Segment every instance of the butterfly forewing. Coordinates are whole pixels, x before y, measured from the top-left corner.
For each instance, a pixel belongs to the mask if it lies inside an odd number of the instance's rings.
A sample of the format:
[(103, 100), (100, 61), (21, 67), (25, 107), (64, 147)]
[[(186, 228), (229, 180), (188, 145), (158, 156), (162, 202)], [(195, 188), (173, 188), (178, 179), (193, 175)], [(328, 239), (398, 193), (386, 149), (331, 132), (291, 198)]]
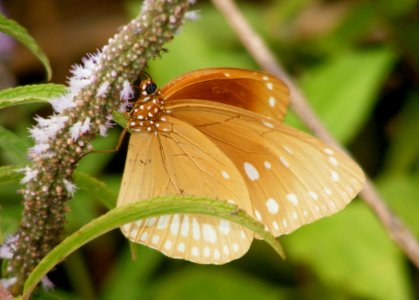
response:
[(277, 78), (267, 73), (240, 69), (226, 68), (214, 68), (194, 71), (184, 75), (166, 85), (161, 91), (168, 104), (171, 100), (188, 99), (200, 99), (213, 101), (231, 105), (252, 111), (278, 120), (282, 120), (285, 114), (288, 103), (288, 90), (285, 84)]
[[(246, 186), (242, 177), (228, 157), (224, 154), (207, 138), (201, 132), (184, 122), (166, 115), (166, 122), (172, 126), (165, 126), (171, 130), (161, 131), (157, 134), (138, 133), (131, 136), (123, 179), (118, 201), (119, 206), (128, 203), (150, 198), (154, 196), (173, 195), (184, 195), (203, 196), (233, 202), (252, 215), (253, 211)], [(160, 251), (171, 257), (187, 259), (194, 262), (219, 264), (227, 262), (240, 257), (247, 252), (253, 238), (253, 233), (242, 227), (229, 221), (208, 216), (188, 214), (176, 214), (152, 218), (127, 224), (122, 227), (123, 234), (132, 241), (144, 244)]]
[(364, 179), (364, 175), (360, 169), (351, 159), (341, 152), (306, 134), (274, 120), (240, 109), (218, 103), (214, 104), (207, 101), (185, 100), (173, 101), (168, 107), (174, 116), (194, 126), (209, 138), (230, 158), (245, 180), (253, 207), (255, 218), (261, 222), (276, 236), (288, 233), (303, 225), (338, 211), (353, 199), (362, 187)]

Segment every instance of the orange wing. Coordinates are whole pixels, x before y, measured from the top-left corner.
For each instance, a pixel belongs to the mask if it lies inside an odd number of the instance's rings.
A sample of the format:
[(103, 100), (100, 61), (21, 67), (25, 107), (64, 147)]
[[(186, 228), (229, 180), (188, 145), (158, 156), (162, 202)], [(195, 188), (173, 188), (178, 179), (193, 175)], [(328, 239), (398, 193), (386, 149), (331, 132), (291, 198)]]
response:
[[(157, 135), (148, 133), (135, 133), (131, 135), (125, 168), (117, 204), (118, 206), (150, 198), (154, 196), (173, 195), (190, 195), (211, 197), (233, 202), (253, 216), (253, 211), (244, 180), (231, 161), (202, 133), (188, 124), (170, 116), (166, 116), (170, 130), (160, 131)], [(171, 257), (184, 259), (199, 263), (221, 264), (238, 258), (246, 253), (253, 239), (254, 234), (241, 226), (226, 220), (221, 220), (215, 217), (187, 214), (177, 214), (157, 217), (122, 225), (122, 233), (131, 241), (143, 244), (156, 249)]]
[(311, 136), (274, 120), (230, 106), (213, 102), (193, 100), (180, 100), (171, 102), (168, 106), (173, 116), (185, 121), (197, 128), (214, 142), (222, 152), (230, 158), (245, 180), (253, 207), (255, 217), (261, 222), (276, 236), (289, 233), (304, 224), (309, 223), (340, 210), (353, 199), (363, 186), (364, 178), (362, 170), (346, 155)]
[(190, 72), (172, 81), (161, 89), (162, 97), (169, 103), (174, 100), (187, 99), (200, 99), (214, 101), (246, 109), (278, 120), (282, 120), (286, 112), (287, 106), (289, 101), (288, 96), (288, 88), (281, 80), (268, 73), (232, 68), (209, 68)]

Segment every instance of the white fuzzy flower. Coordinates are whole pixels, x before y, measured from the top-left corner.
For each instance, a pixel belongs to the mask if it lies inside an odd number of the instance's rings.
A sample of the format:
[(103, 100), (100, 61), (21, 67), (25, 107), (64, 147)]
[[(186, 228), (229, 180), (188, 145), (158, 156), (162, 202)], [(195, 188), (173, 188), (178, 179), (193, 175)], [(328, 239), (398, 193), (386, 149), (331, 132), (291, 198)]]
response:
[(18, 238), (18, 237), (17, 233), (16, 235), (12, 235), (8, 236), (3, 245), (0, 246), (0, 258), (7, 259), (11, 259), (13, 255), (12, 248), (12, 244), (16, 242)]
[(83, 56), (82, 61), (84, 65), (84, 68), (88, 70), (93, 71), (96, 66), (99, 62), (102, 54), (100, 50), (97, 50), (95, 53), (91, 54), (86, 54), (88, 55), (84, 57)]
[(66, 189), (68, 193), (72, 196), (73, 196), (75, 191), (76, 191), (77, 188), (75, 184), (70, 181), (66, 179), (63, 179), (63, 182)]
[(71, 92), (76, 94), (77, 93), (83, 88), (88, 85), (92, 83), (92, 80), (90, 79), (82, 79), (74, 77), (71, 77), (69, 81), (69, 85)]
[(107, 134), (108, 129), (105, 125), (101, 124), (99, 126), (99, 132), (101, 136), (105, 137)]
[(60, 113), (64, 111), (64, 110), (68, 108), (72, 108), (76, 106), (74, 99), (75, 94), (73, 93), (68, 93), (66, 94), (61, 96), (57, 98), (54, 98), (49, 101), (53, 107), (54, 111), (58, 113)]
[(76, 64), (72, 66), (71, 71), (71, 72), (75, 78), (82, 79), (88, 79), (92, 74), (92, 70), (83, 67), (83, 66)]
[(41, 128), (37, 127), (33, 127), (29, 129), (29, 131), (31, 136), (36, 142), (37, 143), (43, 143), (47, 142), (49, 138), (45, 131)]
[(90, 127), (90, 123), (91, 121), (90, 117), (87, 117), (83, 123), (80, 129), (82, 134), (83, 134), (89, 131)]
[(54, 137), (57, 133), (60, 130), (65, 127), (65, 123), (69, 118), (66, 116), (59, 116), (55, 115), (50, 118), (46, 119), (39, 117), (39, 116), (34, 118), (38, 122), (38, 126), (34, 127), (29, 130), (31, 135), (37, 144), (41, 144), (45, 143), (50, 139)]
[(100, 97), (104, 95), (105, 95), (106, 91), (107, 92), (110, 85), (109, 82), (105, 81), (107, 82), (103, 82), (99, 87), (96, 94), (96, 97)]
[(20, 180), (21, 184), (24, 184), (32, 180), (37, 176), (39, 172), (38, 170), (34, 170), (27, 166), (26, 167), (18, 170), (18, 172), (23, 173), (24, 175), (24, 177)]
[(91, 121), (90, 117), (87, 117), (83, 123), (80, 121), (77, 122), (71, 127), (70, 132), (71, 137), (73, 141), (75, 141), (83, 134), (89, 131), (90, 127), (90, 123)]
[(200, 11), (198, 10), (195, 10), (191, 11), (187, 11), (184, 16), (184, 17), (186, 20), (195, 21), (199, 20), (201, 18)]
[(123, 83), (123, 87), (120, 93), (120, 98), (123, 100), (127, 101), (133, 97), (134, 93), (130, 83), (126, 80)]
[(81, 131), (82, 123), (83, 122), (79, 121), (74, 124), (73, 125), (70, 129), (70, 134), (73, 141), (77, 140), (80, 135), (81, 135)]
[(99, 127), (100, 135), (102, 136), (106, 136), (108, 129), (113, 127), (116, 124), (113, 122), (113, 118), (112, 114), (108, 114), (106, 117), (107, 120), (105, 124), (100, 124)]
[(44, 152), (50, 148), (49, 144), (43, 143), (37, 143), (37, 144), (29, 149), (29, 153), (32, 155), (38, 155)]
[(51, 280), (46, 276), (44, 276), (41, 281), (41, 283), (44, 289), (46, 290), (50, 290), (54, 288), (55, 286)]
[[(38, 127), (35, 127), (31, 129), (31, 134), (32, 132), (35, 139), (35, 140), (40, 142), (44, 142), (53, 137), (56, 135), (58, 131), (64, 128), (66, 122), (68, 121), (69, 117), (65, 116), (54, 115), (48, 119), (46, 119), (39, 117), (39, 116), (34, 119), (38, 122)], [(41, 135), (40, 131), (43, 131)]]
[(0, 279), (0, 285), (1, 285), (7, 289), (9, 287), (16, 283), (17, 279), (16, 277), (12, 277), (10, 278), (6, 278)]

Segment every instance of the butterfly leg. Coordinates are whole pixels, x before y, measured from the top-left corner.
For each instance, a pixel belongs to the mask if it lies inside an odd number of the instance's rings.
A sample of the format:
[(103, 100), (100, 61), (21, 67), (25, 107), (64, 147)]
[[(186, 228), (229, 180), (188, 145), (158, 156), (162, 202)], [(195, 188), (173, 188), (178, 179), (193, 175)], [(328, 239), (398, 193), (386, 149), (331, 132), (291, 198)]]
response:
[(93, 150), (87, 154), (94, 153), (111, 153), (118, 152), (125, 136), (127, 132), (127, 128), (124, 128), (119, 137), (116, 147), (114, 149), (102, 150)]

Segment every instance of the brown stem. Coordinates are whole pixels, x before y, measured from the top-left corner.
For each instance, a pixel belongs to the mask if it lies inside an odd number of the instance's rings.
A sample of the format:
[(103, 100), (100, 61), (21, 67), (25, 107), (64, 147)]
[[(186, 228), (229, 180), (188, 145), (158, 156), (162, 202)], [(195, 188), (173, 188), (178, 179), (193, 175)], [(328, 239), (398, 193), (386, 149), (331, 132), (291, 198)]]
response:
[[(233, 0), (212, 0), (213, 3), (223, 15), (248, 51), (262, 68), (276, 75), (286, 82), (290, 89), (291, 106), (293, 110), (305, 124), (314, 134), (326, 142), (342, 149), (342, 147), (330, 133), (317, 117), (312, 109), (309, 105), (306, 98), (303, 93), (297, 86), (292, 79), (282, 67), (280, 63), (257, 33), (253, 29), (235, 4)], [(367, 179), (364, 189), (360, 194), (363, 200), (367, 203), (378, 218), (382, 223), (390, 236), (418, 269), (419, 267), (419, 243), (411, 232), (387, 206), (379, 195), (371, 180)]]

